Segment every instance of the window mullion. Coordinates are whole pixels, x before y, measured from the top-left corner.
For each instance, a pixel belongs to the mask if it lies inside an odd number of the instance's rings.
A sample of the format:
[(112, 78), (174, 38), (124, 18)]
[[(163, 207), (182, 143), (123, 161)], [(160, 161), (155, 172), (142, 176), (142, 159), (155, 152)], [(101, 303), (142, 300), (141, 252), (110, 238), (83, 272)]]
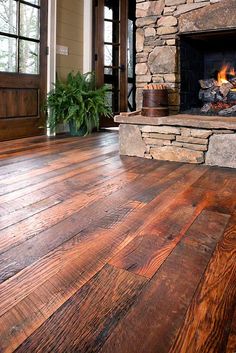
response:
[(17, 41), (17, 72), (19, 73), (20, 57), (20, 45), (19, 41), (20, 33), (20, 1), (17, 1), (17, 36), (18, 34)]

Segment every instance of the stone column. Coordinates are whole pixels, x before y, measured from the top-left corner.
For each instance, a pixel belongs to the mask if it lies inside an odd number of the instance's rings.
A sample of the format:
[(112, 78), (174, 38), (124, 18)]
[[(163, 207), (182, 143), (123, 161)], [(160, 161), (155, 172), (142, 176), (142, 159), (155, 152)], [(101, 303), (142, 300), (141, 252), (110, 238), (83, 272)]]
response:
[(222, 0), (158, 0), (154, 1), (136, 0), (136, 24), (137, 28), (136, 35), (136, 85), (137, 89), (136, 94), (137, 109), (141, 108), (142, 100), (142, 91), (144, 86), (149, 83), (165, 83), (168, 85), (170, 114), (174, 114), (179, 111), (180, 99), (180, 83), (179, 60), (179, 51), (177, 37), (179, 30), (179, 15), (189, 12), (220, 1)]

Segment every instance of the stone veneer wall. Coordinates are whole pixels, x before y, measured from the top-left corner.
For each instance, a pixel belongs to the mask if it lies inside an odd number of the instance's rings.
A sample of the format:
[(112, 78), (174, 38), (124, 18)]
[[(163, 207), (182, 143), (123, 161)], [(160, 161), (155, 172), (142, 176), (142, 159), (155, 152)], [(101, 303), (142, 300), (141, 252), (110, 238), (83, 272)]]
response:
[(120, 155), (143, 157), (150, 159), (173, 161), (188, 163), (214, 165), (236, 168), (236, 157), (235, 153), (236, 145), (236, 130), (222, 129), (207, 129), (190, 127), (170, 126), (166, 125), (162, 126), (127, 124), (121, 124), (119, 129), (120, 145)]
[[(137, 28), (136, 35), (136, 88), (137, 86), (136, 96), (137, 108), (140, 109), (142, 102), (142, 91), (145, 84), (150, 83), (167, 83), (169, 88), (169, 102), (170, 114), (174, 114), (179, 111), (180, 97), (180, 78), (178, 54), (178, 45), (177, 36), (179, 32), (179, 19), (182, 14), (190, 15), (190, 12), (196, 12), (194, 10), (223, 1), (229, 0), (160, 0), (154, 1), (136, 0), (136, 24)], [(223, 26), (226, 25), (222, 18), (218, 20)], [(228, 11), (231, 7), (229, 3)], [(232, 18), (233, 14), (228, 16)]]

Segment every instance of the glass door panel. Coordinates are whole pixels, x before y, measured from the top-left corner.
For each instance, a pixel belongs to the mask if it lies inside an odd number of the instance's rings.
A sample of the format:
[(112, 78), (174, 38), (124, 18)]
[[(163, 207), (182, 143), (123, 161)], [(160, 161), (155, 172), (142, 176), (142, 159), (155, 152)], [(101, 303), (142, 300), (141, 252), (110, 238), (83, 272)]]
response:
[(132, 8), (129, 8), (128, 29), (128, 34), (127, 55), (128, 77), (128, 111), (133, 111), (136, 109), (135, 94), (135, 41), (135, 14)]
[(1, 35), (0, 36), (0, 45), (1, 49), (0, 58), (0, 71), (9, 72), (16, 72), (17, 68), (17, 40), (14, 38)]
[(39, 0), (26, 1), (22, 0), (0, 0), (0, 72), (5, 72), (29, 74), (39, 75), (40, 46), (40, 13), (41, 9)]
[(34, 7), (30, 5), (24, 3), (20, 3), (20, 35), (24, 37), (35, 39), (39, 39), (40, 35), (40, 33), (39, 8)]
[(134, 73), (135, 55), (134, 51), (135, 29), (135, 0), (119, 0), (115, 1), (109, 0), (97, 0), (95, 15), (96, 28), (95, 29), (96, 36), (95, 43), (95, 68), (98, 85), (106, 84), (110, 86), (108, 94), (109, 100), (113, 113), (117, 114), (122, 111), (135, 110), (135, 77)]
[(0, 1), (0, 32), (2, 32), (10, 34), (16, 34), (17, 32), (17, 2), (14, 0), (3, 0), (5, 1)]
[(119, 108), (119, 51), (120, 47), (119, 38), (120, 25), (119, 12), (119, 6), (113, 2), (108, 0), (105, 0), (104, 7), (104, 84), (111, 84), (111, 88), (108, 93), (109, 99), (109, 103), (113, 111), (113, 112), (117, 112)]

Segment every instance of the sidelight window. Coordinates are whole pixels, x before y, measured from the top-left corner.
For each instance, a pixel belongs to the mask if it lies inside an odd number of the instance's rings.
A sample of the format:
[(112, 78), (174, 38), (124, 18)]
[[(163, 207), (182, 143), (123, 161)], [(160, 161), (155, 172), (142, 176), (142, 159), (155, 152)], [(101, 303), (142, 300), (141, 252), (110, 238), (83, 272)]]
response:
[(39, 74), (40, 41), (40, 0), (29, 0), (25, 1), (21, 0), (0, 0), (0, 71), (3, 72), (22, 73), (27, 74)]

